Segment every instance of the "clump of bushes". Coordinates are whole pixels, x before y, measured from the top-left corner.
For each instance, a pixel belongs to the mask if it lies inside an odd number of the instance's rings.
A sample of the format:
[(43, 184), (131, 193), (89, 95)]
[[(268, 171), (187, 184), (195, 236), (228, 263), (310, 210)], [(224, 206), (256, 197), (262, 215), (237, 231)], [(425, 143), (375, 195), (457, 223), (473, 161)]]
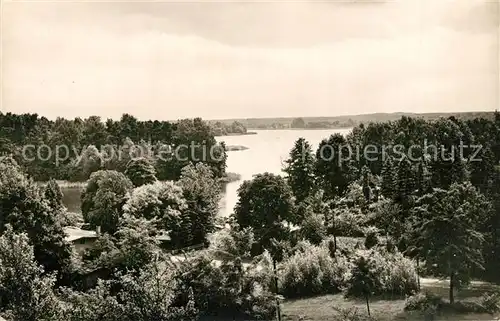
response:
[(280, 282), (280, 293), (289, 298), (309, 297), (309, 296), (338, 293), (348, 288), (356, 259), (362, 256), (366, 259), (367, 266), (373, 287), (369, 296), (388, 296), (392, 298), (398, 298), (416, 293), (418, 289), (416, 266), (413, 261), (405, 257), (399, 251), (389, 252), (383, 247), (375, 247), (371, 250), (357, 249), (354, 244), (344, 244), (342, 237), (338, 241), (338, 250), (332, 254), (332, 239), (328, 238), (318, 246), (313, 245), (307, 241), (301, 241), (296, 245), (294, 254), (287, 258), (281, 263)]
[(245, 268), (239, 258), (233, 261), (224, 261), (220, 264), (216, 263), (209, 257), (202, 256), (191, 262), (187, 263), (178, 270), (175, 277), (177, 285), (175, 302), (184, 302), (191, 293), (195, 300), (195, 307), (199, 312), (201, 316), (210, 316), (240, 318), (247, 318), (268, 320), (274, 316), (277, 298), (269, 286), (270, 282), (267, 277), (255, 272), (256, 268), (253, 264)]
[(209, 236), (210, 248), (215, 251), (217, 256), (230, 258), (234, 257), (248, 258), (254, 255), (255, 240), (255, 236), (251, 228), (245, 228), (240, 230), (235, 228), (229, 229), (224, 229), (216, 232)]
[(342, 207), (335, 210), (334, 215), (334, 224), (335, 228), (332, 232), (338, 236), (353, 237), (363, 237), (364, 235), (363, 226), (365, 225), (366, 217), (358, 208), (352, 208)]
[(301, 241), (300, 248), (292, 256), (284, 260), (281, 265), (281, 271), (279, 276), (280, 282), (280, 293), (287, 298), (293, 298), (306, 297), (324, 294), (333, 294), (342, 291), (349, 276), (350, 264), (346, 257), (338, 255), (333, 259), (327, 246), (315, 246)]
[[(368, 276), (372, 285), (370, 291), (370, 296), (382, 296), (392, 298), (397, 298), (416, 293), (418, 291), (417, 274), (415, 265), (413, 261), (405, 257), (400, 253), (391, 253), (384, 251), (373, 250), (358, 252), (358, 257), (363, 257)], [(354, 293), (349, 296), (355, 296), (358, 294)]]
[(440, 310), (445, 305), (445, 301), (439, 296), (427, 291), (424, 291), (411, 296), (406, 300), (405, 307), (405, 311), (419, 311)]
[(383, 283), (382, 294), (387, 294), (404, 296), (413, 294), (418, 291), (418, 274), (416, 268), (415, 262), (408, 258), (403, 256), (400, 252), (393, 253), (383, 252), (374, 252), (377, 253), (373, 257), (379, 256), (383, 258), (384, 263), (382, 263), (384, 267), (382, 274), (383, 278)]
[(495, 313), (500, 312), (500, 294), (499, 292), (495, 292), (493, 293), (485, 294), (481, 299), (481, 306), (489, 313)]
[(428, 315), (430, 314), (434, 315), (439, 312), (450, 313), (458, 313), (462, 314), (467, 313), (490, 313), (492, 314), (500, 311), (499, 306), (499, 297), (497, 293), (483, 295), (481, 302), (463, 301), (459, 301), (452, 304), (446, 301), (441, 297), (428, 291), (424, 291), (414, 295), (408, 298), (405, 304), (405, 311), (420, 311)]

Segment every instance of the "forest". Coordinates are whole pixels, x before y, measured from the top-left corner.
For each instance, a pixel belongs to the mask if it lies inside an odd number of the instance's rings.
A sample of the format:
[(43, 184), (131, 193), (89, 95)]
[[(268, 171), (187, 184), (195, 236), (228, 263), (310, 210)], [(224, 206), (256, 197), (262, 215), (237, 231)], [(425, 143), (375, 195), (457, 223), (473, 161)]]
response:
[[(122, 144), (126, 140), (154, 147), (163, 143), (177, 145), (195, 141), (217, 147), (210, 125), (200, 119), (182, 120), (176, 123), (138, 121), (128, 114), (119, 121), (102, 123), (98, 118), (70, 121), (59, 119), (54, 122), (31, 115), (0, 115), (3, 158), (0, 164), (0, 315), (8, 321), (63, 320), (79, 321), (220, 320), (335, 320), (341, 321), (432, 320), (447, 314), (451, 320), (491, 318), (499, 313), (500, 225), (500, 113), (494, 113), (492, 117), (459, 118), (451, 116), (429, 120), (404, 116), (394, 121), (361, 123), (345, 136), (334, 134), (322, 140), (315, 151), (302, 137), (291, 147), (281, 175), (262, 173), (241, 184), (233, 214), (227, 221), (217, 216), (226, 159), (224, 145), (217, 149), (223, 157), (180, 161), (174, 158), (166, 163), (155, 156), (125, 158), (102, 163), (101, 146)], [(26, 144), (44, 144), (54, 146), (63, 142), (86, 148), (77, 167), (72, 158), (58, 168), (52, 159), (25, 162), (19, 149)], [(87, 182), (82, 194), (82, 217), (66, 211), (57, 179), (72, 179)], [(65, 236), (64, 228), (77, 226), (98, 231), (95, 245), (77, 253)], [(423, 280), (445, 280), (445, 292), (431, 290)], [(467, 295), (478, 281), (489, 286), (471, 299)], [(321, 316), (314, 316), (313, 302), (321, 302)], [(398, 301), (398, 311), (388, 311)], [(166, 233), (170, 242), (160, 241)]]

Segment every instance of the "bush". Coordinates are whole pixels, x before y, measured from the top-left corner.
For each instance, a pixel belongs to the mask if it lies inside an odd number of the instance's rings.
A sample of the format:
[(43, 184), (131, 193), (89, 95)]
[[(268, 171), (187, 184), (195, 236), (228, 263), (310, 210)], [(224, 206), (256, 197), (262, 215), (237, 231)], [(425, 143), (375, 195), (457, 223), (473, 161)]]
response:
[(383, 284), (384, 286), (382, 294), (388, 294), (404, 296), (416, 293), (418, 290), (418, 285), (417, 281), (418, 275), (416, 269), (415, 262), (405, 257), (399, 252), (393, 254), (385, 252), (380, 255), (385, 257), (386, 262), (384, 266), (383, 274), (384, 280)]
[(65, 210), (61, 212), (59, 218), (61, 226), (65, 227), (68, 226), (78, 226), (82, 223), (84, 222), (83, 216), (79, 213), (71, 212)]
[(386, 247), (387, 252), (391, 253), (395, 253), (396, 249), (396, 244), (391, 236), (386, 239), (385, 245), (385, 249)]
[(440, 297), (436, 295), (426, 291), (427, 292), (421, 292), (410, 297), (406, 300), (405, 307), (405, 311), (420, 311), (437, 310), (441, 309), (445, 305), (445, 301)]
[(396, 298), (416, 293), (418, 288), (416, 268), (414, 262), (403, 256), (400, 252), (395, 253), (383, 252), (374, 249), (369, 251), (362, 251), (357, 254), (364, 257), (369, 271), (369, 274), (373, 284), (371, 295), (378, 296), (388, 296), (391, 298)]
[(299, 248), (295, 254), (284, 261), (281, 266), (280, 279), (280, 293), (289, 298), (295, 298), (306, 297), (323, 294), (332, 294), (340, 292), (346, 285), (350, 269), (350, 265), (348, 261), (345, 257), (338, 255), (334, 258), (330, 257), (330, 252), (328, 248), (324, 246), (314, 246), (302, 241), (299, 246)]
[(457, 301), (459, 302), (455, 302), (452, 304), (446, 303), (443, 308), (444, 312), (448, 312), (460, 314), (477, 313), (489, 313), (486, 310), (480, 303), (467, 301)]
[(495, 313), (500, 312), (500, 295), (499, 291), (494, 293), (488, 294), (484, 294), (482, 298), (481, 299), (481, 306), (489, 313)]
[(334, 232), (337, 236), (354, 237), (364, 237), (363, 227), (365, 223), (365, 216), (359, 209), (347, 208), (341, 208), (334, 211), (334, 225), (335, 227)]
[(365, 242), (364, 244), (366, 249), (370, 249), (375, 246), (379, 243), (378, 234), (378, 230), (374, 228), (368, 228), (365, 232)]
[(334, 309), (337, 313), (337, 315), (333, 317), (335, 321), (376, 321), (376, 319), (370, 316), (369, 316), (364, 312), (359, 312), (359, 309), (355, 307), (347, 309), (338, 308), (334, 307)]
[(301, 232), (302, 237), (307, 240), (314, 244), (319, 245), (326, 236), (326, 229), (322, 215), (314, 214), (313, 213), (306, 217), (302, 225)]
[(405, 311), (420, 311), (429, 314), (436, 314), (437, 312), (454, 313), (462, 314), (473, 313), (494, 313), (499, 311), (498, 306), (498, 294), (492, 294), (483, 296), (481, 303), (466, 301), (461, 301), (451, 304), (439, 296), (427, 291), (419, 293), (408, 298), (405, 304)]
[(195, 306), (199, 311), (201, 316), (210, 316), (239, 318), (238, 317), (257, 319), (269, 319), (275, 314), (276, 298), (269, 287), (270, 281), (261, 279), (261, 274), (257, 273), (254, 265), (243, 267), (241, 260), (237, 259), (233, 262), (224, 262), (216, 265), (211, 258), (201, 256), (190, 262), (186, 262), (176, 273), (177, 288), (176, 299), (180, 303), (192, 294), (195, 300)]
[(219, 257), (236, 257), (247, 258), (253, 256), (252, 249), (255, 243), (255, 238), (251, 227), (240, 230), (234, 229), (229, 230), (225, 229), (213, 233), (209, 238), (210, 248), (216, 252)]

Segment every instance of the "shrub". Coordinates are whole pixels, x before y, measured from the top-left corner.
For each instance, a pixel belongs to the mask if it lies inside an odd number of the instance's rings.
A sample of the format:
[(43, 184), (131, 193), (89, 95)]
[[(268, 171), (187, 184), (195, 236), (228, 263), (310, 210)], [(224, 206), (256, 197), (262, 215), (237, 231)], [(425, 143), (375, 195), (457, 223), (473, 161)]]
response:
[(61, 226), (65, 227), (68, 226), (77, 226), (82, 223), (85, 222), (81, 213), (70, 212), (66, 210), (65, 210), (60, 213), (60, 214), (59, 218)]
[(240, 230), (234, 229), (229, 230), (225, 229), (215, 232), (209, 237), (210, 247), (213, 250), (221, 257), (236, 257), (247, 258), (252, 256), (252, 249), (255, 242), (255, 237), (251, 227)]
[(386, 239), (385, 245), (387, 252), (391, 253), (395, 253), (396, 249), (396, 244), (391, 236)]
[(378, 234), (378, 230), (374, 228), (368, 228), (365, 232), (365, 242), (364, 244), (366, 249), (370, 249), (375, 246), (379, 243)]
[(355, 307), (350, 308), (346, 309), (333, 307), (336, 312), (338, 314), (334, 316), (334, 320), (337, 321), (376, 321), (376, 319), (370, 316), (369, 316), (364, 312), (359, 312), (359, 309)]
[(496, 293), (484, 294), (482, 297), (480, 303), (483, 308), (490, 313), (495, 313), (500, 312), (500, 293), (498, 292), (494, 292)]
[(363, 247), (362, 240), (360, 239), (348, 237), (336, 237), (336, 252), (334, 256), (334, 254), (335, 242), (333, 237), (329, 237), (322, 242), (322, 246), (329, 249), (331, 256), (333, 257), (339, 254), (345, 257), (353, 257), (357, 250), (358, 249)]
[(302, 237), (307, 240), (316, 245), (320, 244), (326, 235), (326, 226), (325, 228), (323, 217), (320, 215), (313, 213), (306, 217), (302, 225), (301, 232)]
[(484, 307), (479, 303), (478, 302), (462, 301), (457, 301), (452, 304), (448, 303), (445, 304), (443, 308), (444, 311), (447, 312), (462, 314), (475, 313), (488, 313)]
[(436, 314), (437, 312), (456, 313), (462, 314), (473, 313), (494, 313), (498, 312), (498, 294), (492, 294), (483, 296), (481, 303), (468, 301), (461, 301), (450, 304), (438, 295), (425, 291), (412, 296), (407, 299), (405, 305), (405, 311), (420, 311), (429, 314)]
[(415, 263), (411, 260), (405, 257), (399, 252), (391, 254), (386, 252), (382, 254), (385, 258), (386, 262), (384, 265), (384, 293), (380, 294), (388, 294), (404, 296), (410, 294), (415, 294), (418, 290), (418, 285), (417, 281), (418, 275), (416, 269)]
[(421, 292), (414, 295), (410, 297), (406, 300), (405, 307), (405, 311), (422, 311), (437, 310), (442, 308), (445, 304), (444, 300), (440, 297), (432, 293), (425, 291), (426, 292)]
[(305, 297), (323, 294), (332, 294), (340, 292), (346, 285), (350, 268), (349, 262), (345, 257), (338, 255), (334, 258), (330, 257), (330, 252), (328, 248), (324, 246), (315, 246), (302, 242), (297, 252), (282, 263), (280, 275), (280, 293), (289, 298), (294, 298)]
[(349, 208), (341, 208), (335, 210), (334, 217), (334, 225), (335, 227), (334, 232), (337, 236), (354, 237), (363, 237), (364, 233), (362, 228), (365, 223), (365, 216), (359, 209)]
[(395, 253), (383, 252), (374, 249), (369, 251), (360, 251), (357, 255), (365, 257), (369, 274), (372, 279), (374, 285), (371, 295), (378, 296), (389, 296), (393, 298), (409, 295), (416, 293), (418, 289), (416, 268), (414, 262), (403, 256), (400, 252)]
[(220, 264), (215, 264), (210, 257), (197, 257), (194, 261), (187, 262), (176, 271), (177, 292), (176, 299), (179, 303), (187, 298), (191, 292), (195, 300), (195, 306), (199, 311), (201, 316), (231, 317), (236, 318), (240, 317), (256, 319), (269, 319), (274, 315), (276, 298), (270, 289), (267, 282), (263, 282), (259, 277), (259, 273), (255, 273), (256, 266), (244, 267), (238, 258), (233, 262), (224, 261)]

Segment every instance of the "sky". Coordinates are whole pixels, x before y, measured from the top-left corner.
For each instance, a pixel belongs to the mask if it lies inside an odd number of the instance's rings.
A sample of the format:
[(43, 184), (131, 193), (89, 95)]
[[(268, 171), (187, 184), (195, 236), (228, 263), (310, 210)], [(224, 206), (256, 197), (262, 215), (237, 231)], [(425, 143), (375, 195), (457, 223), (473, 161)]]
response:
[(382, 112), (418, 112), (492, 111), (499, 107), (499, 0), (398, 0), (376, 1), (367, 0), (293, 1), (200, 1), (186, 2), (106, 1), (37, 1), (10, 0), (3, 3), (2, 18), (2, 84), (1, 111), (18, 113), (35, 112), (48, 118), (63, 117), (70, 118), (96, 115), (106, 118), (118, 118), (125, 112), (142, 119), (159, 119), (166, 120), (193, 117), (209, 119), (268, 117), (328, 116)]

